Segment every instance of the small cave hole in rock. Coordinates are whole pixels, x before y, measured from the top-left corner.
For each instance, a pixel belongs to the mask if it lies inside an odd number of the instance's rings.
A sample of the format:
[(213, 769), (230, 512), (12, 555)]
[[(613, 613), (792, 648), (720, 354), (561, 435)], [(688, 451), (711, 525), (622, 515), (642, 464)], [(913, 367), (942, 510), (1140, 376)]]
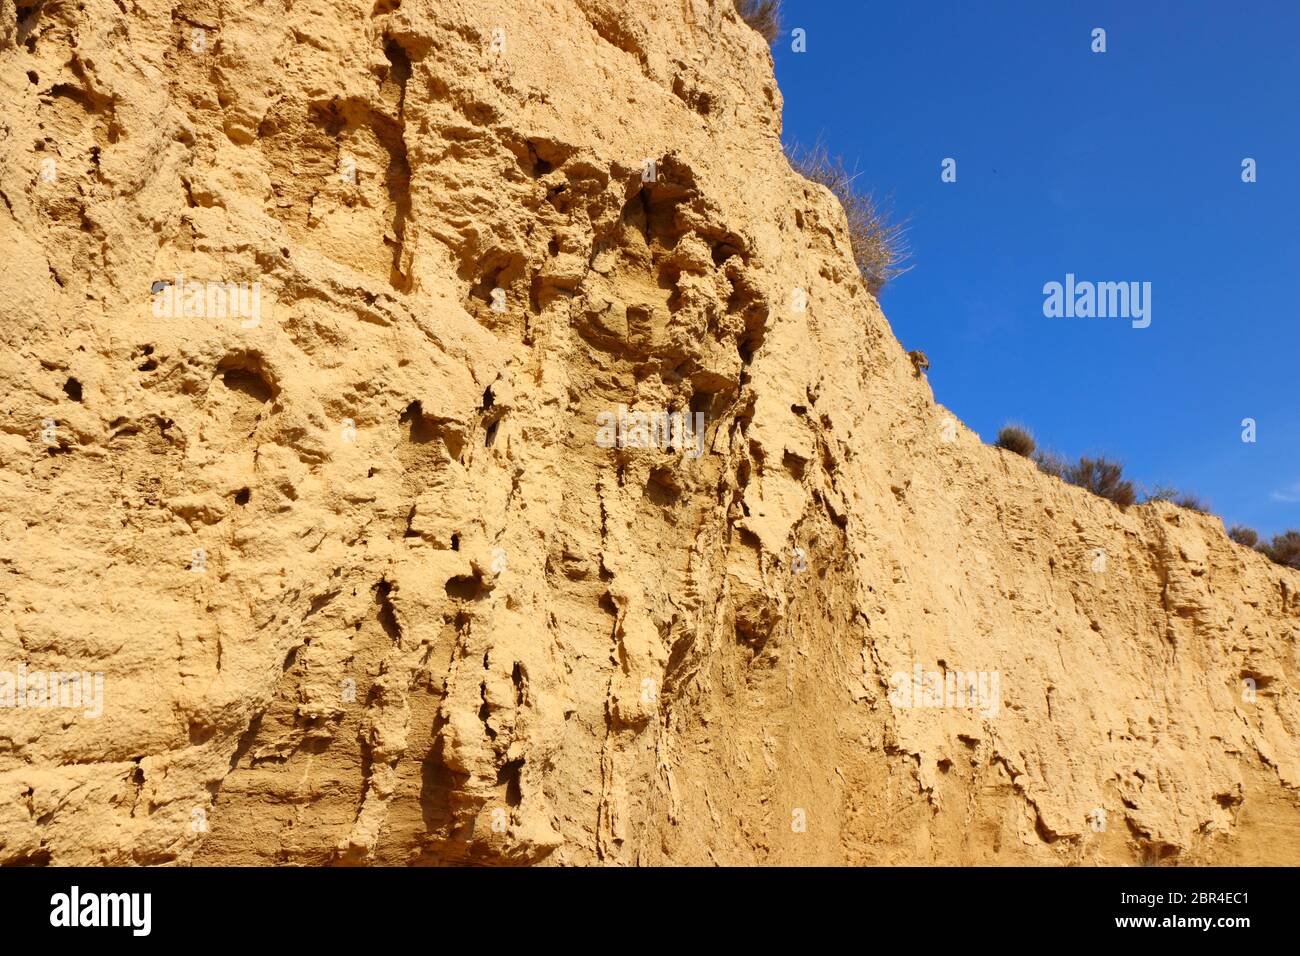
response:
[(81, 383), (73, 377), (69, 377), (63, 386), (63, 391), (72, 401), (80, 403), (82, 401), (83, 391)]
[(521, 662), (515, 662), (512, 671), (512, 682), (515, 688), (515, 702), (517, 706), (524, 706), (527, 701), (526, 680), (526, 676)]
[(236, 492), (234, 499), (235, 503), (241, 506), (247, 505), (251, 497), (251, 492), (248, 487), (244, 487)]
[(400, 641), (401, 632), (390, 597), (392, 584), (386, 580), (381, 580), (374, 588), (375, 602), (377, 606), (377, 614), (378, 620), (385, 634), (395, 642)]
[(444, 445), (451, 459), (455, 461), (460, 461), (464, 445), (463, 437), (451, 430), (445, 430), (442, 435)]
[(786, 450), (783, 457), (783, 465), (790, 474), (797, 480), (802, 481), (804, 477), (807, 462), (802, 458)]
[(478, 600), (481, 596), (483, 591), (483, 581), (481, 575), (476, 574), (452, 577), (445, 583), (445, 591), (448, 596), (454, 599), (468, 601)]
[(274, 396), (275, 390), (261, 370), (260, 365), (251, 359), (246, 363), (235, 360), (224, 361), (217, 369), (225, 386), (232, 391), (238, 392), (262, 404), (269, 403)]
[(520, 776), (524, 762), (523, 757), (507, 763), (500, 768), (498, 775), (498, 784), (504, 783), (506, 787), (506, 801), (508, 806), (517, 807), (522, 801), (522, 794), (520, 782)]
[(412, 443), (421, 444), (430, 442), (435, 436), (435, 431), (426, 421), (423, 414), (422, 405), (419, 400), (414, 400), (407, 407), (398, 420), (400, 424), (407, 424), (409, 428), (409, 439)]

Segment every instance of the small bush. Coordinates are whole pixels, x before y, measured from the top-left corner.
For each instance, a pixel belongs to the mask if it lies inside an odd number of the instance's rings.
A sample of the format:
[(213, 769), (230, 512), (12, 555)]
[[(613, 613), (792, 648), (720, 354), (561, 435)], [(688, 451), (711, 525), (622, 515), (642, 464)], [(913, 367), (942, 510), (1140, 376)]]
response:
[(774, 44), (780, 34), (780, 0), (734, 0), (735, 7), (740, 17), (752, 28), (762, 35), (769, 45)]
[(876, 296), (888, 281), (911, 268), (904, 265), (910, 254), (905, 237), (906, 222), (892, 222), (892, 215), (887, 206), (879, 203), (871, 192), (859, 190), (854, 183), (859, 174), (848, 172), (841, 157), (832, 158), (823, 144), (819, 143), (808, 149), (792, 146), (789, 151), (789, 159), (794, 169), (806, 178), (827, 187), (839, 201), (845, 211), (853, 255), (859, 271), (872, 294)]
[(1212, 514), (1211, 506), (1195, 494), (1188, 492), (1181, 492), (1171, 486), (1160, 486), (1146, 495), (1145, 501), (1165, 501), (1186, 509), (1205, 514)]
[(999, 431), (995, 444), (999, 447), (1024, 457), (1029, 458), (1033, 456), (1036, 449), (1036, 441), (1028, 430), (1017, 424), (1008, 424)]
[(1292, 529), (1273, 537), (1271, 543), (1259, 546), (1260, 550), (1277, 564), (1296, 569), (1300, 569), (1300, 531)]
[[(1059, 454), (1049, 450), (1037, 450), (1034, 438), (1022, 425), (1008, 423), (999, 431), (995, 444), (999, 447), (1032, 459), (1040, 471), (1087, 490), (1124, 508), (1136, 503), (1136, 495), (1132, 481), (1123, 480), (1122, 464), (1106, 460), (1104, 456), (1096, 458), (1081, 457), (1077, 463), (1070, 463)], [(1240, 545), (1257, 550), (1280, 565), (1300, 569), (1300, 530), (1292, 529), (1275, 536), (1270, 543), (1261, 542), (1256, 531), (1243, 525), (1234, 525), (1227, 532), (1229, 538)], [(1194, 493), (1180, 491), (1167, 484), (1156, 487), (1145, 495), (1145, 502), (1166, 501), (1183, 508), (1207, 515), (1213, 514), (1210, 505)]]
[(1171, 486), (1156, 486), (1158, 487), (1146, 494), (1145, 501), (1149, 502), (1154, 501), (1161, 501), (1172, 502), (1178, 494), (1177, 490)]
[(1203, 514), (1209, 515), (1213, 513), (1210, 503), (1190, 492), (1183, 492), (1174, 499), (1174, 503), (1180, 507)]
[(1228, 536), (1235, 542), (1248, 548), (1255, 548), (1260, 540), (1257, 532), (1251, 528), (1239, 525), (1234, 525), (1228, 532)]
[(1127, 507), (1135, 503), (1136, 495), (1132, 482), (1122, 479), (1122, 464), (1100, 457), (1096, 459), (1081, 457), (1077, 463), (1065, 467), (1064, 480), (1109, 500), (1122, 507)]
[(1040, 471), (1064, 481), (1069, 465), (1061, 455), (1050, 451), (1038, 451), (1034, 457), (1034, 461)]

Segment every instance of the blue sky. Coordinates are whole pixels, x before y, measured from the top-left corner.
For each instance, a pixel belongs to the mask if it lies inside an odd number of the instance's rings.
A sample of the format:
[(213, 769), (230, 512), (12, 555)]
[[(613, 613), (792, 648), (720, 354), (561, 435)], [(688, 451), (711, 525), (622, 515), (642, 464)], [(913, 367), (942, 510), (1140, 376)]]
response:
[[(1168, 483), (1201, 495), (1228, 524), (1245, 523), (1268, 535), (1300, 525), (1300, 52), (1300, 2), (1151, 2), (829, 3), (786, 0), (783, 36), (772, 49), (784, 101), (784, 140), (808, 144), (819, 137), (909, 222), (914, 268), (883, 291), (882, 305), (903, 346), (928, 353), (935, 396), (988, 441), (1008, 419), (1025, 422), (1043, 445), (1071, 455), (1103, 453), (1124, 461), (1126, 476), (1147, 487)], [(1151, 326), (1137, 330), (1124, 318), (1044, 318), (1043, 285), (1068, 273), (1080, 280), (1151, 282)], [(1243, 184), (1241, 162), (1248, 156), (1257, 162), (1257, 182)], [(807, 52), (792, 53), (790, 30), (806, 29)], [(940, 182), (941, 162), (957, 160), (957, 182)], [(1257, 442), (1242, 442), (1242, 419), (1257, 421)], [(1092, 53), (1092, 30), (1106, 29), (1106, 53)]]

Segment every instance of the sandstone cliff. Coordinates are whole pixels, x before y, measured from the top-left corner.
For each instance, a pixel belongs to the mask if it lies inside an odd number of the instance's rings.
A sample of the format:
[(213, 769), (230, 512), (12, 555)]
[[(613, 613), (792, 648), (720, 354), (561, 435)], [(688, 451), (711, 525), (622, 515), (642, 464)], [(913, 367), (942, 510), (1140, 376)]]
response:
[[(1161, 503), (1121, 510), (984, 443), (934, 402), (856, 274), (839, 205), (789, 169), (779, 142), (781, 100), (765, 45), (724, 0), (390, 0), (253, 3), (0, 0), (0, 390), (0, 666), (30, 691), (0, 711), (0, 863), (198, 864), (1268, 863), (1300, 863), (1299, 575), (1229, 542), (1218, 521)], [(598, 443), (597, 419), (620, 410), (704, 415), (703, 450)], [(32, 689), (32, 674), (103, 674), (102, 708), (51, 705)], [(994, 680), (967, 700), (901, 699), (897, 675), (962, 673)]]

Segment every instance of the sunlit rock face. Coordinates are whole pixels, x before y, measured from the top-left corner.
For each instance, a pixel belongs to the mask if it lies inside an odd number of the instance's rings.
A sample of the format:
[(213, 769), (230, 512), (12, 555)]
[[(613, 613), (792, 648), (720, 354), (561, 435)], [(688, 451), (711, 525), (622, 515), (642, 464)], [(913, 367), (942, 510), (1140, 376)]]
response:
[(167, 5), (163, 3), (8, 4), (0, 21), (0, 392), (0, 864), (1300, 863), (1298, 667), (1300, 576), (1228, 541), (1218, 520), (1159, 503), (1121, 510), (982, 442), (934, 400), (856, 272), (840, 206), (789, 168), (779, 142), (781, 101), (764, 41), (722, 1), (628, 5), (615, 0)]

